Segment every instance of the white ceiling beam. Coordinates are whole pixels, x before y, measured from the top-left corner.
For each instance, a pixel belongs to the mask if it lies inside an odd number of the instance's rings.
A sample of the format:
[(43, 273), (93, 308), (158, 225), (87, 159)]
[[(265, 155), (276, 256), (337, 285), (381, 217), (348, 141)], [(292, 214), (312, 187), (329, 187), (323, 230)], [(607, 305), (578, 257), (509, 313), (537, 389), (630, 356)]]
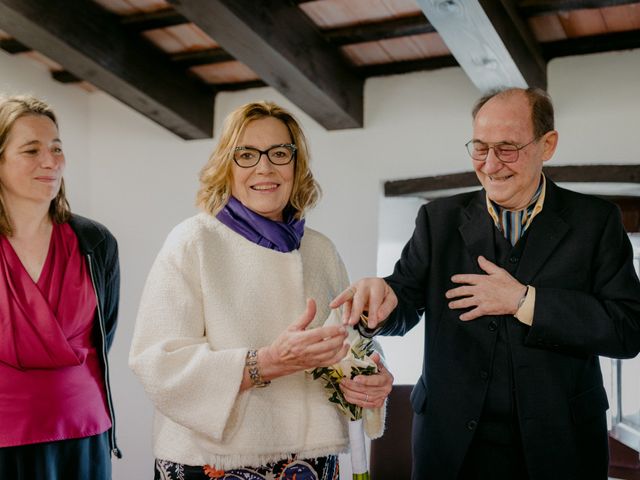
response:
[(546, 64), (531, 33), (509, 0), (416, 0), (429, 21), (435, 28), (471, 81), (483, 93), (503, 87), (527, 87), (534, 86), (546, 88)]

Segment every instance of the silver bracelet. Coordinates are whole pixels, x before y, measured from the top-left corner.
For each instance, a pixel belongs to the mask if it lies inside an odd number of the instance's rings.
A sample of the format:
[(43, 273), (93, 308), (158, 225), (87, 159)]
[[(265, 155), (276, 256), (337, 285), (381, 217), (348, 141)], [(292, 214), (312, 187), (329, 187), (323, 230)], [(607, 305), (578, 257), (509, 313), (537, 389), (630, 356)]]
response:
[(249, 349), (246, 358), (245, 365), (248, 369), (249, 376), (254, 387), (262, 388), (268, 386), (271, 382), (268, 380), (263, 380), (259, 368), (257, 360), (257, 350), (253, 349)]

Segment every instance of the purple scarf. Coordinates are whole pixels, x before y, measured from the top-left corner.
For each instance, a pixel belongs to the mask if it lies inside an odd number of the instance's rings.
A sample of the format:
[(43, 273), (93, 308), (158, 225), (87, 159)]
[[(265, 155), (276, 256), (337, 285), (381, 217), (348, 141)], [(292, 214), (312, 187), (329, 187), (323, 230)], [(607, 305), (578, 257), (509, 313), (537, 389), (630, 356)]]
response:
[(282, 252), (288, 252), (298, 249), (304, 232), (304, 219), (298, 221), (286, 208), (284, 214), (285, 222), (279, 222), (271, 220), (256, 213), (239, 202), (235, 197), (231, 196), (227, 204), (216, 216), (218, 220), (237, 233), (254, 243), (261, 246)]

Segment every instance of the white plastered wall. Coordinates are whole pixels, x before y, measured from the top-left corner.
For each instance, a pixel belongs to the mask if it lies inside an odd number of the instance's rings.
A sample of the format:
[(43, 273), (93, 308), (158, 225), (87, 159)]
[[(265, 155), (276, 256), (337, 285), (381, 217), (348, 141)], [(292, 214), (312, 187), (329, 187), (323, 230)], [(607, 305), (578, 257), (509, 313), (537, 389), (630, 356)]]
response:
[[(90, 94), (52, 81), (48, 73), (28, 60), (0, 52), (0, 91), (15, 93), (27, 91), (45, 98), (56, 106), (67, 156), (67, 182), (73, 210), (105, 223), (120, 240), (122, 275), (120, 326), (111, 355), (113, 387), (118, 416), (119, 441), (126, 458), (114, 462), (114, 480), (130, 480), (152, 477), (151, 430), (152, 407), (126, 364), (138, 301), (148, 269), (171, 226), (195, 212), (194, 202), (198, 173), (217, 140), (183, 141), (103, 93)], [(388, 249), (405, 241), (411, 233), (417, 202), (394, 206), (382, 200), (382, 184), (386, 180), (468, 171), (470, 165), (463, 147), (471, 132), (469, 108), (479, 94), (458, 67), (432, 72), (425, 72), (368, 80), (365, 86), (365, 128), (329, 133), (276, 92), (267, 88), (218, 95), (215, 107), (216, 133), (229, 110), (248, 101), (270, 98), (289, 108), (299, 117), (311, 144), (314, 171), (325, 192), (321, 204), (309, 215), (308, 224), (333, 238), (353, 279), (377, 273), (378, 248)], [(549, 64), (549, 89), (555, 101), (561, 143), (552, 164), (639, 163), (638, 130), (640, 123), (640, 49), (635, 51), (558, 59)], [(406, 383), (414, 382), (421, 362), (419, 335), (385, 343), (388, 360), (398, 379)]]

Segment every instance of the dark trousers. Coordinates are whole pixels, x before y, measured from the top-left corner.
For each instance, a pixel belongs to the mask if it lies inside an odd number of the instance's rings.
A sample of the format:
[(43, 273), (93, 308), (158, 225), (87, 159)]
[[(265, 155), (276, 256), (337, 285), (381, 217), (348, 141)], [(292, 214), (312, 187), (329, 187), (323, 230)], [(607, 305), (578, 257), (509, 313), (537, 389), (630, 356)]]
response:
[(94, 436), (20, 446), (0, 448), (0, 478), (14, 480), (111, 480), (111, 463), (108, 432)]

